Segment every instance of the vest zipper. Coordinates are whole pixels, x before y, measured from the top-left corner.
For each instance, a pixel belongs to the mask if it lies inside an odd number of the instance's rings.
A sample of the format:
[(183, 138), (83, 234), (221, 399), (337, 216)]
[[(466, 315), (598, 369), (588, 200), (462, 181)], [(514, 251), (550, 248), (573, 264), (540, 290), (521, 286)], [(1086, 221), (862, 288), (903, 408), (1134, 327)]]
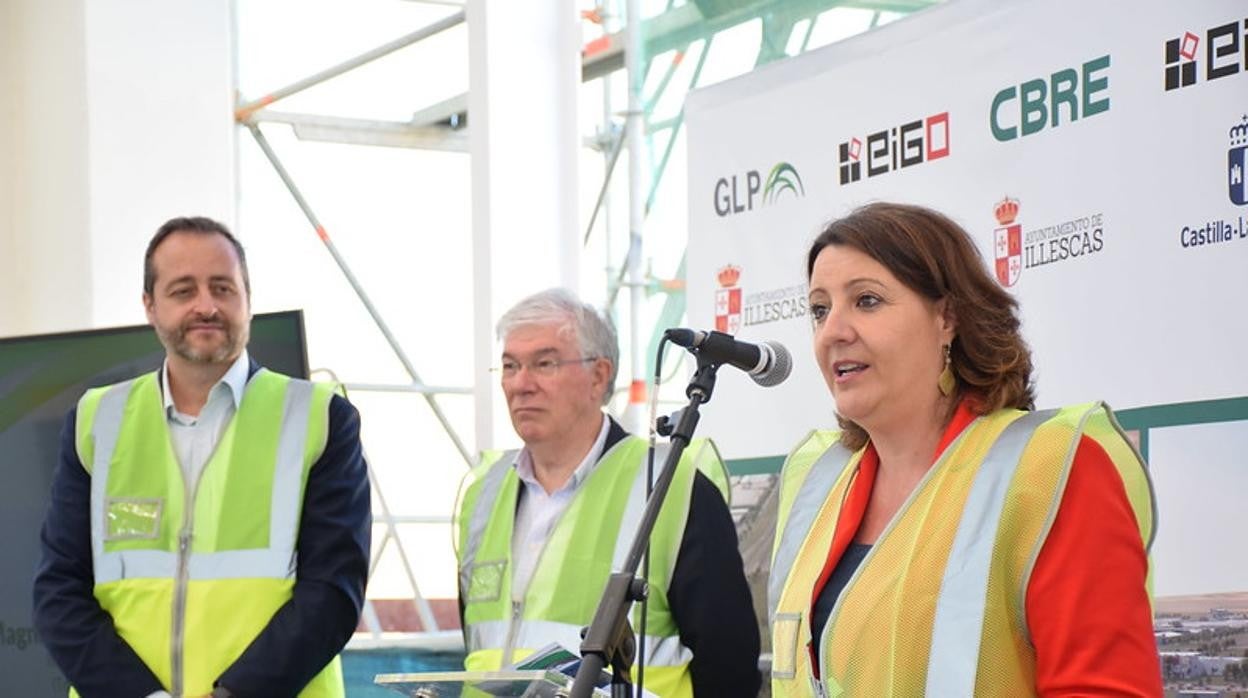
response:
[(513, 600), (511, 604), (512, 612), (509, 623), (507, 639), (503, 651), (501, 666), (506, 667), (512, 664), (516, 636), (523, 608), (523, 602)]
[[(539, 552), (531, 573), (519, 600), (512, 599), (507, 638), (500, 665), (506, 667), (512, 663), (514, 653), (516, 637), (528, 588), (532, 584), (533, 577), (537, 575), (548, 547), (550, 536), (548, 536)], [(586, 481), (605, 463), (614, 455), (616, 450), (621, 448), (621, 444), (628, 443), (626, 438), (602, 453), (591, 470), (577, 487), (572, 499), (560, 513), (550, 530), (552, 535), (557, 530), (568, 510), (582, 493)], [(512, 575), (512, 579), (514, 583), (514, 555), (508, 554), (508, 570)], [(512, 511), (512, 535), (514, 536), (515, 511)], [(577, 647), (566, 648), (579, 655), (579, 643)]]
[(187, 588), (189, 584), (189, 564), (190, 550), (193, 537), (194, 515), (194, 504), (199, 483), (215, 452), (215, 447), (214, 452), (199, 470), (185, 500), (183, 526), (178, 535), (178, 550), (177, 567), (173, 597), (172, 630), (172, 655), (171, 659), (172, 679), (171, 698), (182, 698), (184, 686), (184, 637)]
[[(965, 427), (962, 432), (946, 447), (896, 512), (875, 541), (843, 588), (831, 611), (821, 634), (820, 654), (826, 653), (831, 634), (831, 630), (839, 616), (846, 597), (878, 550), (879, 544), (888, 536), (903, 517), (919, 494), (952, 455), (973, 426), (982, 418), (978, 418)], [(837, 513), (837, 526), (853, 482), (851, 478), (842, 497), (841, 505)], [(816, 681), (820, 690), (819, 698), (825, 698), (821, 681)], [(820, 657), (815, 657), (815, 671), (819, 671)], [(859, 471), (857, 467), (851, 477), (856, 477)]]
[(183, 687), (183, 638), (185, 619), (186, 590), (188, 574), (188, 555), (192, 534), (189, 523), (184, 523), (184, 528), (179, 533), (177, 568), (173, 597), (171, 665), (172, 673), (172, 698), (181, 698)]

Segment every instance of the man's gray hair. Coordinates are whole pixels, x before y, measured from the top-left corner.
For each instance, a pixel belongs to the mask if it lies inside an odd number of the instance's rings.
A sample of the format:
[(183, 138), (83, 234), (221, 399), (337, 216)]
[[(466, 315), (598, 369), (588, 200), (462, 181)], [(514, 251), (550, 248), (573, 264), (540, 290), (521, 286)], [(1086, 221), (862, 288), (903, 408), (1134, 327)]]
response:
[(617, 334), (613, 323), (593, 306), (582, 301), (568, 289), (556, 287), (539, 292), (522, 299), (502, 315), (496, 324), (496, 336), (502, 342), (514, 330), (523, 326), (561, 324), (560, 332), (572, 332), (584, 357), (600, 357), (610, 360), (611, 368), (602, 404), (607, 404), (613, 394), (619, 365), (619, 351)]

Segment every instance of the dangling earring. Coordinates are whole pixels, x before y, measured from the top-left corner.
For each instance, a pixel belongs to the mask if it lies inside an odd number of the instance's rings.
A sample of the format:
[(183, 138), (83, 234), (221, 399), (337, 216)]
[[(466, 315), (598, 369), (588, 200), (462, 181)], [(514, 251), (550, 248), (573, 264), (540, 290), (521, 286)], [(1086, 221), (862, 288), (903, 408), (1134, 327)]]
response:
[(944, 357), (944, 367), (938, 379), (938, 387), (942, 395), (947, 397), (951, 395), (955, 389), (956, 383), (955, 376), (952, 370), (950, 354), (951, 348), (949, 344), (942, 345)]

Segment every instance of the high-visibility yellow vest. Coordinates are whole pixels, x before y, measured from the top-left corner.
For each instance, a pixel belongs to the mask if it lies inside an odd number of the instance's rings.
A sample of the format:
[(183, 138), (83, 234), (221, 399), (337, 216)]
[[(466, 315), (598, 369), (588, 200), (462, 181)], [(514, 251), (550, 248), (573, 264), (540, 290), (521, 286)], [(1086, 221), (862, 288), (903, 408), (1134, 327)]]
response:
[(1093, 403), (1044, 412), (1001, 411), (976, 419), (948, 446), (886, 528), (841, 593), (825, 625), (820, 643), (819, 680), (812, 673), (810, 612), (814, 587), (823, 569), (843, 502), (865, 449), (852, 453), (836, 442), (836, 432), (816, 432), (789, 457), (782, 474), (777, 533), (769, 585), (769, 619), (773, 640), (772, 688), (774, 696), (1015, 696), (1035, 694), (1035, 656), (1028, 632), (1025, 604), (1030, 573), (1058, 511), (1076, 449), (1084, 435), (1103, 447), (1121, 476), (1146, 550), (1154, 536), (1155, 502), (1145, 465), (1104, 403)]
[[(469, 671), (494, 671), (511, 664), (554, 641), (576, 652), (581, 644), (580, 630), (591, 622), (609, 575), (623, 566), (646, 503), (646, 440), (630, 435), (611, 447), (581, 484), (545, 544), (527, 589), (513, 594), (511, 544), (520, 481), (513, 466), (518, 452), (486, 454), (469, 475), (457, 515), (460, 588), (468, 653), (465, 664)], [(661, 697), (693, 695), (688, 666), (692, 652), (682, 645), (666, 597), (685, 528), (695, 473), (702, 470), (728, 499), (727, 472), (712, 442), (696, 438), (683, 454), (650, 539), (649, 601), (646, 623), (645, 688)], [(654, 479), (666, 460), (663, 448), (655, 453)], [(633, 628), (639, 629), (639, 605), (633, 608)]]
[[(304, 490), (310, 468), (325, 449), (332, 387), (291, 378), (262, 369), (251, 377), (241, 403), (195, 483), (186, 484), (170, 438), (157, 372), (87, 392), (77, 405), (76, 446), (80, 461), (91, 474), (91, 530), (95, 596), (121, 636), (174, 696), (210, 694), (214, 682), (244, 651), (292, 594), (296, 570), (296, 545)], [(299, 694), (307, 698), (338, 698), (344, 695), (341, 667), (336, 657)]]

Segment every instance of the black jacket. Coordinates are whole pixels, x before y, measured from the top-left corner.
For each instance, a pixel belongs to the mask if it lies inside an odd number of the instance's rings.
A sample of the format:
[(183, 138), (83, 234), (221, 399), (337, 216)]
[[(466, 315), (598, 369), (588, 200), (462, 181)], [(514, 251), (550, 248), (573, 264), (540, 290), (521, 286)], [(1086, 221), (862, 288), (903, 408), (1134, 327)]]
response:
[[(695, 695), (699, 698), (753, 698), (758, 695), (762, 678), (758, 670), (760, 643), (757, 623), (739, 549), (735, 527), (728, 508), (718, 488), (699, 471), (695, 475), (687, 522), (668, 593), (668, 603), (677, 626), (682, 644), (694, 653), (690, 667)], [(629, 434), (612, 418), (603, 450), (604, 454)], [(463, 606), (461, 589), (460, 613), (462, 625)], [(664, 464), (655, 461), (656, 471)]]
[[(368, 473), (360, 445), (358, 411), (337, 394), (330, 402), (327, 447), (310, 472), (305, 492), (297, 543), (298, 565), (292, 598), (281, 607), (244, 653), (216, 680), (238, 698), (277, 698), (296, 695), (343, 647), (357, 626), (369, 564), (371, 515)], [(63, 673), (83, 698), (137, 698), (165, 689), (129, 645), (115, 631), (112, 620), (93, 596), (93, 568), (89, 521), (91, 477), (78, 459), (74, 439), (76, 410), (70, 410), (62, 432), (60, 458), (53, 481), (49, 511), (42, 530), (42, 556), (34, 582), (34, 622), (42, 640)], [(253, 360), (249, 377), (260, 368)]]

